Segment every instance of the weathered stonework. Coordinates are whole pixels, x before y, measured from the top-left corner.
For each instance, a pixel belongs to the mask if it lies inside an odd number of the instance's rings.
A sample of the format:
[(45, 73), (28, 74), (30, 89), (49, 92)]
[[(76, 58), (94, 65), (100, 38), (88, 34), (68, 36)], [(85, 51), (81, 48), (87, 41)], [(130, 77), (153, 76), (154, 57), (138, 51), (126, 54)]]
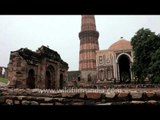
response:
[(22, 48), (16, 51), (12, 51), (10, 55), (10, 60), (8, 66), (8, 78), (10, 81), (10, 86), (16, 88), (37, 88), (50, 89), (54, 89), (61, 88), (61, 89), (65, 86), (67, 79), (68, 64), (62, 60), (59, 54), (55, 51), (54, 51), (47, 47), (43, 46), (42, 46), (35, 52), (30, 50), (26, 48)]
[(110, 81), (115, 84), (116, 83), (129, 83), (133, 82), (133, 77), (131, 69), (131, 66), (133, 62), (133, 54), (132, 47), (130, 41), (126, 40), (121, 37), (121, 39), (116, 42), (109, 47), (108, 49), (104, 50), (102, 50), (96, 51), (96, 59), (97, 73), (97, 77), (98, 81), (104, 82)]
[(100, 99), (101, 98), (101, 94), (99, 93), (88, 93), (86, 94), (87, 98), (92, 99)]
[[(43, 105), (47, 106), (58, 105), (136, 105), (142, 105), (140, 104), (149, 105), (160, 105), (160, 99), (159, 94), (155, 94), (154, 93), (160, 93), (159, 89), (154, 88), (151, 90), (147, 88), (145, 90), (142, 88), (138, 90), (134, 89), (112, 89), (114, 90), (110, 91), (107, 89), (103, 90), (103, 92), (98, 92), (94, 93), (89, 91), (93, 90), (97, 90), (95, 89), (84, 89), (84, 92), (71, 92), (65, 93), (65, 89), (63, 92), (56, 90), (49, 91), (51, 90), (44, 90), (40, 89), (35, 91), (32, 90), (34, 89), (28, 89), (23, 92), (20, 92), (24, 89), (10, 89), (6, 87), (4, 88), (0, 88), (0, 94), (1, 92), (0, 101), (0, 105)], [(152, 97), (151, 99), (148, 99), (148, 96), (144, 96), (142, 94), (147, 94), (145, 93), (149, 93)], [(143, 100), (140, 98), (143, 96)], [(153, 98), (152, 94), (154, 94), (154, 96)], [(131, 93), (136, 93), (136, 96), (135, 94)]]
[(130, 93), (132, 97), (132, 99), (137, 100), (142, 99), (142, 93), (138, 92), (134, 92)]

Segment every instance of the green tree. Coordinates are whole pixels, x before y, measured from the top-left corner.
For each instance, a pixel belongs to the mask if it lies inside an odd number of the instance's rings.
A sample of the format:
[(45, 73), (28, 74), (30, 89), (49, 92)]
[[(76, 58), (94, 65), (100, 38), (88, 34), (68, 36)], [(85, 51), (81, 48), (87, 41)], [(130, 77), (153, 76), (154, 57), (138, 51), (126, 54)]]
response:
[(151, 83), (160, 83), (160, 35), (156, 36), (156, 38), (154, 44), (154, 48), (157, 48), (153, 51), (152, 52), (150, 66), (149, 70), (150, 70), (151, 79)]
[(133, 71), (135, 76), (136, 76), (138, 83), (144, 83), (144, 80), (147, 76), (150, 80), (150, 78), (151, 73), (153, 78), (153, 76), (152, 72), (153, 72), (151, 65), (151, 60), (154, 53), (157, 49), (157, 46), (159, 45), (156, 45), (157, 37), (153, 31), (152, 33), (150, 29), (146, 29), (142, 28), (136, 32), (136, 34), (132, 37), (131, 42), (132, 47), (134, 55), (134, 62), (132, 68)]

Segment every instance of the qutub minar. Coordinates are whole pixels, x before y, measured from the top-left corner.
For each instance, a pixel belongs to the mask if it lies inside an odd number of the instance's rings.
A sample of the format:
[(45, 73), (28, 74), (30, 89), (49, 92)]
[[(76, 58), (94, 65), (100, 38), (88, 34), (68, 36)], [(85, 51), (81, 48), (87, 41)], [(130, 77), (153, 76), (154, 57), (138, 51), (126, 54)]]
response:
[(99, 42), (98, 44), (99, 33), (96, 29), (95, 19), (94, 15), (82, 15), (81, 26), (81, 32), (79, 34), (80, 43), (79, 64), (79, 71), (81, 71), (81, 79), (84, 79), (86, 81), (88, 80), (90, 82), (96, 79), (96, 51), (99, 50)]

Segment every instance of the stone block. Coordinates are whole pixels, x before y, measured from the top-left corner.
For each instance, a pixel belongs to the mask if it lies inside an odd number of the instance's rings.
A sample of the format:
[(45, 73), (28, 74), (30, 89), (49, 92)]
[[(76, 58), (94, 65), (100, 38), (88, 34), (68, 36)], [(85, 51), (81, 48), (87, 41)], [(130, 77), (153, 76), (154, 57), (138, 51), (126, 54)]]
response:
[(20, 103), (22, 103), (22, 105), (30, 105), (30, 101), (24, 100)]
[(9, 105), (13, 105), (13, 100), (9, 99), (6, 99), (6, 104)]
[(18, 96), (18, 98), (17, 96), (18, 100), (23, 100), (27, 97), (25, 96)]
[(130, 99), (129, 94), (129, 92), (120, 92), (122, 93), (118, 93), (117, 97), (118, 101), (126, 101)]
[(53, 98), (53, 101), (56, 101), (61, 102), (65, 100), (65, 98)]
[(48, 98), (44, 98), (45, 103), (46, 102), (50, 102), (53, 101), (53, 98), (52, 98), (46, 97)]
[(159, 99), (160, 99), (160, 91), (156, 91), (158, 92), (155, 92), (156, 97)]
[(142, 98), (142, 93), (140, 92), (132, 92), (130, 93), (133, 100), (137, 100)]
[(86, 93), (87, 98), (92, 99), (100, 99), (101, 97), (101, 93)]
[(145, 101), (131, 101), (131, 104), (145, 104)]
[(69, 97), (69, 98), (78, 96), (80, 94), (76, 93), (62, 93), (62, 97)]
[(84, 102), (73, 102), (72, 105), (76, 105), (76, 106), (80, 105), (84, 105)]
[(154, 100), (148, 100), (147, 102), (148, 104), (157, 105), (158, 103), (158, 101)]
[(116, 95), (114, 92), (108, 92), (105, 94), (105, 98), (113, 99)]
[(58, 105), (63, 105), (65, 104), (58, 102), (54, 102), (56, 103), (54, 104), (60, 106)]
[(6, 97), (2, 96), (0, 98), (0, 104), (4, 104), (5, 102), (5, 98)]
[(108, 105), (112, 105), (112, 103), (110, 102), (106, 103), (96, 103), (96, 105), (104, 105), (102, 106)]
[(55, 105), (52, 103), (40, 103), (40, 105), (49, 106)]
[(156, 92), (145, 92), (146, 96), (149, 98), (150, 98), (154, 97), (155, 93)]
[(32, 101), (31, 100), (30, 105), (38, 105), (40, 104), (36, 101)]
[(36, 99), (35, 100), (40, 102), (43, 101), (44, 101), (45, 97), (36, 97)]
[(129, 94), (129, 92), (122, 92), (117, 94), (119, 95), (116, 97), (121, 98), (127, 98)]
[(18, 100), (14, 100), (14, 104), (17, 105), (21, 104), (20, 103), (20, 101)]

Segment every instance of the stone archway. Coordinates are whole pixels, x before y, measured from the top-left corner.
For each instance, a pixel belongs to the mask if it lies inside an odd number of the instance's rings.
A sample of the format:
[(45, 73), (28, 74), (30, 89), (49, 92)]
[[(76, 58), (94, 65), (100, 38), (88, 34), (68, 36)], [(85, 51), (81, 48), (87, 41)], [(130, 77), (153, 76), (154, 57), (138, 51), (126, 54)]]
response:
[(60, 75), (60, 89), (63, 89), (64, 78), (62, 72)]
[(48, 89), (54, 89), (55, 87), (55, 70), (53, 66), (49, 65), (46, 70), (46, 71), (45, 75), (46, 73), (45, 77), (46, 75), (45, 80), (45, 88)]
[(35, 73), (33, 69), (30, 69), (28, 73), (27, 84), (27, 88), (33, 89), (34, 87), (35, 89)]
[(51, 85), (52, 87), (51, 82), (51, 76), (50, 71), (46, 71), (46, 89), (51, 89)]
[(120, 83), (127, 83), (131, 82), (131, 78), (130, 65), (130, 58), (125, 54), (121, 54), (123, 55), (120, 55), (118, 59), (119, 71), (119, 75)]

